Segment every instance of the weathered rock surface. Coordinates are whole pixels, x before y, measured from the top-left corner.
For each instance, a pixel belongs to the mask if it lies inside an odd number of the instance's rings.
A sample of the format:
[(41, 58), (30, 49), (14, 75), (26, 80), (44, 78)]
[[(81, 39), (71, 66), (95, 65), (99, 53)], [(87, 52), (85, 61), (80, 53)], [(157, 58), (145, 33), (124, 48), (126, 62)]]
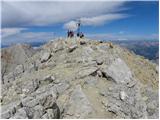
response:
[(124, 61), (119, 58), (116, 59), (116, 60), (111, 63), (112, 64), (108, 66), (102, 70), (104, 74), (106, 77), (110, 77), (111, 79), (117, 83), (121, 83), (128, 82), (131, 80), (132, 76), (131, 72), (129, 68), (125, 63)]
[(108, 105), (107, 103), (105, 107), (106, 110), (114, 113), (115, 115), (116, 113), (117, 118), (135, 118), (133, 119), (142, 118), (147, 118), (146, 105), (144, 101), (142, 100), (142, 96), (141, 96), (138, 84), (131, 88), (129, 88), (125, 85), (121, 84), (113, 84), (113, 86), (112, 86), (100, 93), (102, 95), (106, 97), (108, 101)]
[(36, 50), (31, 47), (30, 45), (24, 44), (18, 44), (11, 46), (12, 47), (2, 49), (1, 52), (2, 68), (3, 70), (1, 71), (5, 73), (4, 74), (11, 72), (15, 69), (16, 66), (22, 64), (26, 62), (24, 61), (26, 61), (36, 53)]
[(6, 48), (1, 57), (3, 59), (2, 63), (3, 75), (1, 91), (2, 93), (0, 98), (2, 111), (1, 112), (1, 118), (11, 119), (37, 119), (82, 118), (100, 118), (109, 119), (123, 118), (134, 119), (147, 118), (154, 119), (159, 117), (158, 84), (158, 76), (159, 72), (156, 65), (141, 57), (137, 56), (122, 48), (116, 45), (110, 46), (110, 43), (84, 39), (75, 38), (69, 39), (64, 39), (60, 38), (60, 39), (53, 40), (42, 46), (36, 52), (30, 47), (18, 45), (11, 48)]
[(64, 112), (64, 118), (86, 118), (88, 114), (89, 114), (94, 111), (93, 110), (93, 109), (88, 99), (87, 98), (87, 97), (83, 92), (80, 85), (78, 85), (78, 87), (77, 85), (71, 94), (69, 101), (69, 103), (68, 103)]
[(51, 56), (52, 55), (48, 52), (44, 52), (41, 58), (41, 61), (42, 63), (47, 61)]

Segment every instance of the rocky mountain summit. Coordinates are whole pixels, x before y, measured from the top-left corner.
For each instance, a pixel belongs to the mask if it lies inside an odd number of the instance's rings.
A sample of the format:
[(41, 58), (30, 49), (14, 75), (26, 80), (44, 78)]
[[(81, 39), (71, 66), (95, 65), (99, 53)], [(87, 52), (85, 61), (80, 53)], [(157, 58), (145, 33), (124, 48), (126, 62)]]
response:
[(159, 81), (158, 76), (159, 73), (157, 64), (152, 63), (148, 60), (142, 57), (129, 52), (129, 51), (116, 45), (108, 44), (110, 43), (94, 40), (74, 38), (68, 38), (64, 39), (58, 38), (60, 39), (53, 40), (42, 46), (38, 50), (34, 50), (33, 48), (22, 45), (15, 46), (12, 48), (5, 48), (10, 50), (13, 52), (4, 52), (2, 48), (2, 68), (4, 72), (2, 78), (3, 81), (1, 91), (1, 118), (34, 118), (41, 118), (45, 119), (60, 118), (135, 118), (158, 118), (159, 111), (158, 92), (158, 85)]

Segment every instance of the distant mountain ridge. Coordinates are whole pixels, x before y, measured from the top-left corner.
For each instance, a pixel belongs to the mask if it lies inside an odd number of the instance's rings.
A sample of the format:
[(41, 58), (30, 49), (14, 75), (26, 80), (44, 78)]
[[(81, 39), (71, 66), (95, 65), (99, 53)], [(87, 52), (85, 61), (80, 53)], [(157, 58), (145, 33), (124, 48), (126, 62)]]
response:
[[(38, 47), (45, 44), (47, 42), (32, 42), (30, 43), (20, 43), (23, 44), (28, 44), (32, 46), (33, 47)], [(1, 48), (6, 48), (17, 44), (15, 43), (16, 44), (7, 45), (3, 45), (2, 43)]]
[(152, 61), (153, 61), (158, 64), (159, 62), (159, 41), (156, 40), (154, 41), (155, 40), (149, 41), (150, 40), (146, 41), (147, 40), (136, 41), (132, 40), (134, 41), (113, 41), (114, 43), (119, 44), (119, 45), (128, 49), (131, 51), (133, 51), (135, 54), (140, 55)]

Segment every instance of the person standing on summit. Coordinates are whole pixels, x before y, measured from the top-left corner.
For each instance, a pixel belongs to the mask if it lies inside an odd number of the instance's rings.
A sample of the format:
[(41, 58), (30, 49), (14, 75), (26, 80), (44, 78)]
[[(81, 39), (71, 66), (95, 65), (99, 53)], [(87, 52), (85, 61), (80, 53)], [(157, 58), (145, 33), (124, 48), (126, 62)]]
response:
[(81, 36), (80, 35), (80, 24), (81, 26), (80, 20), (78, 20), (77, 27), (78, 27), (77, 32), (77, 37)]
[(84, 35), (81, 31), (80, 33), (80, 28), (81, 22), (82, 21), (78, 20), (77, 27), (78, 27), (77, 32), (77, 37), (83, 38), (84, 36)]
[(74, 32), (70, 30), (68, 30), (67, 35), (67, 37), (71, 37), (70, 38), (74, 37)]

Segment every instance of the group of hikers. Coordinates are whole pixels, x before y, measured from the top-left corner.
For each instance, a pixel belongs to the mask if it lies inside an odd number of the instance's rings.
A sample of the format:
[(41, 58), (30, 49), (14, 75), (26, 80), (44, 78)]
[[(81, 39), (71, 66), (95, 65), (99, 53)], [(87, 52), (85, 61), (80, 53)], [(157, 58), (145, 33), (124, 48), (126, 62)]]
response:
[[(74, 31), (70, 30), (68, 30), (67, 35), (67, 37), (71, 38), (74, 37)], [(83, 38), (84, 36), (85, 35), (81, 32), (78, 32), (77, 35), (77, 37)]]
[[(77, 30), (77, 37), (83, 38), (84, 36), (85, 35), (81, 32), (80, 31), (80, 26), (81, 24), (80, 19), (77, 24), (78, 29)], [(67, 35), (67, 37), (71, 38), (74, 37), (74, 33), (75, 34), (73, 30), (68, 30)]]

